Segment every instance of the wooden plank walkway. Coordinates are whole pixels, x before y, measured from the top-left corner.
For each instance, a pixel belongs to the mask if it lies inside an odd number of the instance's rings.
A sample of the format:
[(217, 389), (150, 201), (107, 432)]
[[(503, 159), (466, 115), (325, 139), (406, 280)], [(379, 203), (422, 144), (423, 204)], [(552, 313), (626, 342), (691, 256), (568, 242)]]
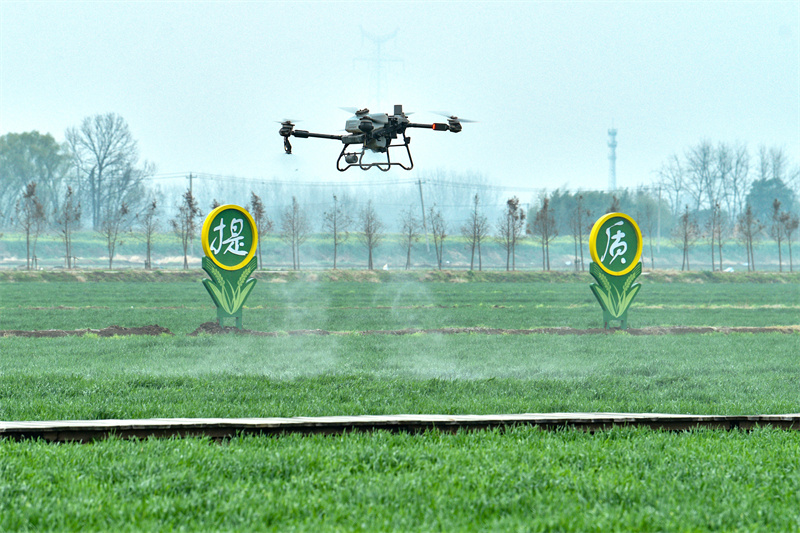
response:
[(432, 415), (338, 416), (278, 418), (170, 418), (136, 419), (38, 421), (0, 421), (0, 438), (21, 439), (41, 439), (54, 442), (85, 442), (114, 436), (124, 438), (207, 436), (218, 440), (244, 434), (278, 435), (291, 433), (312, 434), (339, 434), (344, 432), (385, 430), (399, 432), (420, 432), (433, 429), (449, 432), (526, 425), (536, 426), (548, 430), (571, 428), (593, 431), (608, 429), (615, 426), (640, 426), (663, 430), (683, 430), (702, 427), (727, 430), (734, 429), (748, 429), (769, 425), (778, 428), (800, 430), (800, 413), (775, 415), (701, 415), (634, 413), (529, 413), (523, 414), (471, 415)]

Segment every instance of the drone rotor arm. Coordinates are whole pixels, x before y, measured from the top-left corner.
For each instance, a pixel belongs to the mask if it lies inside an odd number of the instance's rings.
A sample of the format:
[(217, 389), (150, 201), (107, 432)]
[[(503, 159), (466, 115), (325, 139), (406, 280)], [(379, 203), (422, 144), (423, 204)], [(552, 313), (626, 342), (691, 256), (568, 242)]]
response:
[(336, 135), (315, 133), (304, 130), (293, 130), (290, 134), (296, 137), (301, 138), (317, 138), (338, 140), (342, 140), (343, 135)]
[(336, 135), (316, 133), (310, 132), (306, 130), (295, 130), (293, 123), (287, 121), (282, 123), (283, 125), (279, 133), (284, 139), (284, 149), (286, 154), (292, 154), (292, 146), (289, 139), (292, 136), (299, 138), (317, 138), (337, 140), (343, 141), (344, 135)]
[(406, 127), (416, 128), (431, 129), (439, 131), (448, 131), (450, 128), (448, 124), (444, 123), (420, 124), (422, 123), (407, 123)]

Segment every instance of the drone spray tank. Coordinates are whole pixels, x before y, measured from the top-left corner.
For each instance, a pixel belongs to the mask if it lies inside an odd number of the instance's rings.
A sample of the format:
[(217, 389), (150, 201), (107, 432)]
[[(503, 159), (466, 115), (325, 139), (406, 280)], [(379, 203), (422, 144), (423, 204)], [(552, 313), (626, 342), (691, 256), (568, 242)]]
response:
[(365, 133), (368, 134), (388, 123), (390, 117), (385, 113), (369, 113), (369, 109), (365, 108), (354, 112), (354, 116), (346, 121), (345, 130), (350, 133), (355, 134)]

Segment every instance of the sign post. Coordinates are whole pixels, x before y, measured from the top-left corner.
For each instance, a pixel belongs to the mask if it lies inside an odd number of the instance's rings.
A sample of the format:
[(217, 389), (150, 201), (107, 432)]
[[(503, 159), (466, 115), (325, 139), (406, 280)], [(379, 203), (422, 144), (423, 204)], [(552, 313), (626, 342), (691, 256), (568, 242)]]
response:
[(593, 261), (590, 265), (590, 273), (598, 283), (589, 285), (602, 308), (604, 328), (609, 330), (611, 321), (620, 321), (620, 329), (627, 329), (627, 310), (642, 286), (634, 280), (642, 273), (642, 265), (640, 261), (643, 243), (639, 227), (631, 217), (622, 213), (608, 213), (597, 220), (590, 233), (590, 251)]
[(252, 217), (244, 208), (234, 205), (223, 205), (212, 210), (203, 223), (201, 238), (205, 256), (202, 260), (202, 267), (211, 279), (204, 279), (203, 284), (217, 307), (217, 320), (221, 327), (225, 318), (234, 318), (236, 327), (242, 330), (242, 306), (254, 287), (256, 280), (248, 278), (256, 268), (257, 262), (255, 255), (258, 240), (257, 229)]

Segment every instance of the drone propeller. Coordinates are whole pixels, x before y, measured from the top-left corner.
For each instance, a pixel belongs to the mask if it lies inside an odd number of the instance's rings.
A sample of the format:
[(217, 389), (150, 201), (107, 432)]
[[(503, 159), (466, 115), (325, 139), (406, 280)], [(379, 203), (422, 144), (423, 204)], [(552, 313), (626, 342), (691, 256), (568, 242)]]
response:
[(432, 113), (445, 117), (450, 121), (464, 123), (475, 123), (478, 121), (466, 119), (460, 118), (456, 116), (446, 112), (437, 111), (433, 111)]
[(367, 108), (359, 109), (352, 107), (340, 107), (341, 110), (351, 113), (358, 117), (362, 119), (367, 119), (373, 122), (381, 124), (386, 124), (387, 120), (379, 113), (371, 114)]

